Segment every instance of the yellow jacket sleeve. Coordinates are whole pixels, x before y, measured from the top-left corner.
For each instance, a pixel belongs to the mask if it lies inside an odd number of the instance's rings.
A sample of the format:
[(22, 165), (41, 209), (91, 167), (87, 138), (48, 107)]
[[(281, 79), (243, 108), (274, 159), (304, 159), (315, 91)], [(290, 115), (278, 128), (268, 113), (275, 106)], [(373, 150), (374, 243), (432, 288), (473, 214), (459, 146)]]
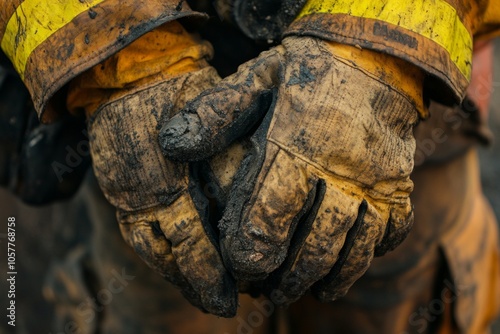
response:
[(0, 0), (0, 42), (1, 48), (9, 58), (29, 90), (36, 109), (43, 122), (51, 122), (60, 111), (65, 109), (65, 91), (67, 83), (80, 74), (113, 55), (141, 36), (167, 22), (188, 16), (204, 16), (202, 14), (192, 11), (184, 1), (170, 0), (150, 0), (146, 1), (126, 0), (88, 0), (84, 1), (74, 0), (59, 1), (47, 0)]

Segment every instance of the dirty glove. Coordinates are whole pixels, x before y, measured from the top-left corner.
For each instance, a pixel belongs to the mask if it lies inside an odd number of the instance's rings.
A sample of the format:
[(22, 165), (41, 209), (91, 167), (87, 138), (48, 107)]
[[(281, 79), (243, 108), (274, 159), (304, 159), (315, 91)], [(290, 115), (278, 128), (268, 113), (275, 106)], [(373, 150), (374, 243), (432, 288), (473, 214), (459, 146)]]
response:
[(419, 117), (417, 111), (422, 111), (422, 74), (419, 69), (398, 59), (385, 55), (308, 37), (286, 37), (280, 46), (263, 53), (257, 58), (241, 66), (237, 72), (187, 104), (184, 110), (165, 123), (160, 133), (160, 142), (167, 157), (182, 161), (204, 159), (227, 146), (236, 139), (252, 131), (253, 150), (246, 158), (236, 176), (225, 213), (219, 225), (222, 252), (226, 265), (238, 279), (246, 281), (268, 280), (264, 283), (275, 303), (286, 304), (296, 300), (311, 288), (321, 300), (330, 301), (346, 293), (347, 289), (366, 271), (374, 255), (380, 255), (393, 248), (403, 240), (412, 225), (413, 215), (409, 197), (413, 185), (409, 178), (412, 169), (415, 146), (412, 129)]
[(204, 311), (226, 317), (235, 315), (237, 299), (236, 285), (224, 267), (218, 248), (217, 236), (210, 225), (208, 201), (201, 186), (192, 179), (188, 165), (168, 161), (163, 157), (157, 140), (160, 124), (170, 118), (189, 99), (215, 84), (219, 79), (215, 70), (207, 65), (205, 58), (212, 52), (211, 47), (186, 32), (178, 22), (172, 22), (145, 35), (117, 54), (73, 81), (68, 100), (74, 113), (82, 107), (89, 117), (89, 132), (94, 171), (105, 196), (117, 209), (117, 218), (124, 238), (147, 264), (166, 279), (178, 287), (189, 301)]

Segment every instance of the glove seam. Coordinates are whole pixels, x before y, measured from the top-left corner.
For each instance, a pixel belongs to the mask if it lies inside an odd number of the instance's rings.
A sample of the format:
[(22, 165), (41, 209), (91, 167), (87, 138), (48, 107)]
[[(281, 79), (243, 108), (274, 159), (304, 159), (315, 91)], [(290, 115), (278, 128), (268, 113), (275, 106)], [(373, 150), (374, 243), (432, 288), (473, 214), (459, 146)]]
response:
[(359, 66), (354, 65), (353, 63), (348, 60), (338, 56), (332, 53), (332, 57), (338, 61), (350, 67), (363, 73), (372, 79), (382, 84), (392, 90), (396, 92), (408, 102), (409, 102), (412, 107), (413, 107), (415, 112), (420, 115), (418, 108), (416, 107), (415, 102), (404, 93), (403, 92), (384, 81), (383, 81), (372, 73)]
[(189, 73), (182, 73), (178, 75), (170, 77), (167, 81), (161, 74), (161, 73), (154, 76), (148, 81), (141, 85), (128, 88), (128, 87), (122, 89), (116, 90), (109, 90), (113, 92), (111, 98), (104, 103), (100, 105), (92, 115), (87, 119), (87, 123), (92, 126), (97, 116), (101, 113), (103, 109), (113, 104), (123, 100), (134, 96), (134, 95), (162, 85), (169, 86), (171, 80), (177, 80), (180, 78), (191, 75), (195, 72), (191, 72)]
[[(367, 186), (353, 179), (346, 177), (341, 176), (333, 172), (328, 171), (323, 167), (305, 157), (300, 154), (293, 152), (286, 146), (275, 140), (271, 138), (266, 139), (271, 142), (277, 146), (282, 150), (306, 163), (308, 165), (312, 166), (317, 169), (321, 173), (327, 175), (331, 178), (333, 178), (349, 183), (353, 184), (360, 189), (360, 193), (363, 193), (362, 199), (366, 197), (373, 202), (382, 202), (388, 205), (399, 205), (403, 203), (403, 201), (393, 202), (387, 201), (388, 197), (389, 199), (394, 197), (390, 195), (385, 196), (377, 191), (372, 187), (368, 187), (374, 192), (381, 195), (382, 198), (376, 198), (370, 195), (364, 190)], [(391, 194), (403, 192), (405, 191), (400, 190)], [(340, 190), (348, 195), (344, 190), (340, 189)]]
[[(176, 194), (172, 196), (172, 199), (167, 202), (161, 203), (162, 202), (148, 206), (141, 207), (130, 211), (116, 207), (117, 214), (134, 215), (138, 215), (149, 214), (145, 211), (152, 210), (158, 208), (167, 208), (173, 203), (177, 200), (185, 193), (189, 194), (186, 187), (182, 187)], [(134, 222), (123, 222), (120, 218), (119, 223), (122, 224), (128, 224), (133, 225), (140, 221), (140, 220), (135, 219)], [(155, 214), (155, 212), (151, 211), (150, 214)]]

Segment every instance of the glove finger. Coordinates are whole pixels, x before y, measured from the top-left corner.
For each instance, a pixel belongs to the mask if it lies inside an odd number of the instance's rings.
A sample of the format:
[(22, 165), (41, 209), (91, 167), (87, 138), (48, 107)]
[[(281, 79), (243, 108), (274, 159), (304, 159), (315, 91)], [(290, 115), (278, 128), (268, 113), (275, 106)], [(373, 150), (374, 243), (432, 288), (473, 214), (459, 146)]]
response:
[(359, 201), (340, 191), (338, 185), (321, 181), (323, 185), (318, 188), (318, 193), (315, 200), (316, 208), (314, 206), (305, 221), (301, 221), (292, 241), (292, 246), (285, 262), (269, 279), (269, 286), (276, 291), (269, 291), (275, 294), (278, 290), (280, 297), (278, 303), (283, 304), (289, 304), (297, 300), (315, 283), (329, 273), (333, 266), (337, 263), (341, 266), (342, 256), (340, 252), (343, 247), (347, 251), (351, 246), (347, 244), (353, 241), (353, 237), (347, 238), (348, 233), (356, 235), (362, 222), (357, 220), (359, 209)]
[(258, 57), (240, 66), (238, 72), (224, 79), (215, 87), (204, 92), (200, 96), (189, 102), (183, 110), (164, 124), (160, 132), (159, 138), (164, 154), (169, 158), (176, 160), (188, 161), (203, 160), (226, 147), (236, 139), (244, 136), (260, 122), (271, 106), (276, 85), (282, 66), (280, 60), (282, 47), (278, 47), (269, 51), (264, 52)]
[(241, 140), (232, 144), (228, 149), (213, 157), (208, 163), (208, 165), (205, 171), (205, 178), (210, 182), (215, 182), (217, 185), (225, 195), (229, 192), (235, 176), (249, 148), (248, 140)]
[(196, 205), (190, 195), (185, 193), (170, 205), (157, 211), (156, 213), (161, 229), (166, 237), (171, 243), (172, 252), (175, 257), (178, 267), (195, 291), (199, 294), (204, 307), (207, 311), (218, 316), (231, 317), (236, 314), (237, 302), (237, 291), (235, 283), (224, 267), (219, 251), (215, 245), (217, 241), (209, 226), (201, 221)]
[(402, 243), (412, 229), (414, 218), (413, 209), (409, 199), (408, 199), (406, 204), (392, 208), (390, 216), (382, 241), (375, 247), (375, 256), (377, 257), (382, 256), (389, 251), (393, 250)]
[[(237, 293), (235, 283), (223, 266), (221, 257), (202, 224), (196, 206), (188, 193), (184, 191), (174, 202), (167, 206), (155, 208), (142, 216), (134, 215), (134, 219), (150, 226), (148, 234), (141, 233), (142, 239), (133, 240), (132, 244), (141, 257), (156, 270), (163, 274), (165, 278), (187, 292), (191, 301), (195, 300), (195, 304), (205, 311), (223, 317), (231, 317), (235, 315), (237, 306)], [(157, 242), (160, 237), (161, 243)], [(127, 217), (128, 220), (133, 217)], [(146, 235), (149, 239), (144, 238)]]
[(312, 291), (321, 301), (328, 302), (335, 300), (345, 295), (350, 287), (364, 274), (369, 267), (373, 258), (375, 246), (382, 238), (384, 231), (385, 224), (380, 223), (380, 217), (374, 207), (365, 201), (363, 201), (360, 206), (358, 216), (354, 225), (359, 230), (351, 229), (347, 235), (346, 240), (336, 263), (329, 273), (320, 281), (313, 285)]
[(203, 310), (203, 308), (200, 297), (194, 290), (184, 277), (177, 266), (175, 259), (172, 253), (170, 242), (165, 238), (157, 222), (152, 219), (145, 219), (132, 223), (126, 222), (128, 215), (118, 213), (118, 220), (120, 223), (120, 229), (124, 239), (135, 251), (142, 260), (151, 268), (182, 291), (183, 295), (195, 306)]
[[(314, 200), (317, 179), (308, 176), (304, 162), (269, 142), (267, 148), (262, 168), (258, 168), (259, 172), (255, 172), (255, 166), (249, 167), (245, 178), (237, 175), (224, 216), (220, 224), (222, 253), (227, 266), (238, 279), (245, 280), (258, 280), (263, 279), (284, 261), (295, 229), (300, 219), (310, 208)], [(252, 179), (254, 172), (256, 177)]]

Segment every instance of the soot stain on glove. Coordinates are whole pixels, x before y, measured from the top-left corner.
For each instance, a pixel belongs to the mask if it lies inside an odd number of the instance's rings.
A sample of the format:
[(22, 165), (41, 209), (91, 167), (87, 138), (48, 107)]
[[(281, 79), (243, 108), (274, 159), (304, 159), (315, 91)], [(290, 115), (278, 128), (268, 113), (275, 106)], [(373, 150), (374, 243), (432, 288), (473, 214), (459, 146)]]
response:
[(344, 245), (341, 250), (337, 261), (329, 273), (322, 279), (320, 284), (327, 284), (333, 281), (337, 276), (340, 272), (350, 253), (356, 239), (360, 233), (366, 233), (366, 231), (363, 231), (364, 217), (366, 213), (368, 205), (364, 199), (359, 207), (358, 216), (355, 222), (351, 228), (348, 232), (345, 240)]
[(140, 163), (140, 158), (144, 153), (137, 149), (138, 143), (138, 134), (134, 131), (133, 133), (124, 135), (124, 140), (126, 145), (122, 147), (126, 147), (129, 149), (121, 151), (123, 158), (129, 168), (138, 169), (142, 168), (142, 163)]
[[(264, 285), (266, 294), (270, 296), (275, 288), (284, 280), (284, 275), (289, 272), (295, 261), (299, 252), (310, 233), (317, 216), (319, 208), (324, 198), (326, 191), (326, 184), (323, 179), (319, 179), (316, 185), (311, 191), (308, 199), (312, 203), (306, 203), (304, 206), (297, 224), (296, 223), (296, 228), (291, 229), (291, 231), (296, 230), (292, 233), (290, 233), (290, 248), (285, 260), (283, 262), (280, 267), (270, 274)], [(294, 301), (287, 298), (285, 303), (287, 304)], [(314, 267), (310, 269), (314, 272)], [(297, 299), (301, 296), (297, 295)]]
[(292, 72), (292, 74), (288, 82), (287, 81), (287, 86), (300, 85), (301, 89), (305, 88), (306, 84), (317, 81), (316, 80), (316, 78), (306, 64), (302, 63), (301, 62), (299, 73), (295, 72), (297, 71)]
[(161, 230), (159, 221), (153, 221), (155, 222), (150, 222), (152, 231), (154, 236), (164, 238), (164, 235), (162, 230)]

